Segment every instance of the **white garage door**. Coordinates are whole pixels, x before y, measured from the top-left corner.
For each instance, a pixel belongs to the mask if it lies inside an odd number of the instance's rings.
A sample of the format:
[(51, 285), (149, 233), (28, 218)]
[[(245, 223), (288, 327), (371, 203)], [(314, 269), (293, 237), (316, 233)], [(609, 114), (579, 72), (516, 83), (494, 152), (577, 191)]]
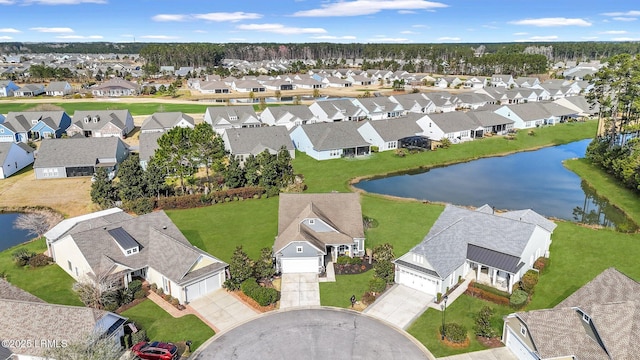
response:
[(319, 261), (317, 257), (306, 257), (304, 258), (282, 258), (281, 261), (282, 273), (318, 273), (319, 269), (318, 261)]
[(220, 288), (219, 274), (215, 275), (210, 277), (202, 280), (198, 282), (187, 286), (186, 289), (186, 301), (190, 302), (202, 296), (207, 294)]
[(437, 281), (426, 276), (407, 271), (401, 268), (399, 271), (399, 283), (405, 285), (409, 287), (432, 295), (436, 295)]
[(13, 142), (14, 139), (12, 135), (4, 135), (0, 136), (0, 142)]
[(536, 360), (537, 358), (533, 356), (518, 337), (512, 332), (511, 328), (507, 327), (507, 334), (506, 345), (516, 357), (520, 360)]

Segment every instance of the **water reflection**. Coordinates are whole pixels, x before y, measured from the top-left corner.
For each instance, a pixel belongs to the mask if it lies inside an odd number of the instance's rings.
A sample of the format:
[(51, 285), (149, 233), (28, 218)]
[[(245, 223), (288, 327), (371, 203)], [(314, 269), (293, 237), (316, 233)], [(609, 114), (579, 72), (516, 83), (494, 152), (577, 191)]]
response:
[(583, 141), (500, 157), (487, 158), (428, 170), (422, 169), (375, 179), (361, 181), (354, 186), (369, 192), (474, 207), (490, 204), (498, 209), (510, 210), (531, 209), (545, 216), (573, 221), (582, 221), (614, 228), (623, 231), (636, 229), (636, 225), (617, 208), (603, 201), (595, 195), (593, 189), (587, 190), (580, 177), (565, 168), (561, 162), (567, 159), (584, 157), (589, 140)]

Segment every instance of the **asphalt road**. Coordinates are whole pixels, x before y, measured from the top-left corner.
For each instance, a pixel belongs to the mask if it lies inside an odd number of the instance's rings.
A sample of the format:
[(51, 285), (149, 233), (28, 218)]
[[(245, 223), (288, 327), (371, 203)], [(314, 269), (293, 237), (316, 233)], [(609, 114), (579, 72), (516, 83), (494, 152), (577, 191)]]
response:
[(283, 311), (267, 314), (213, 338), (211, 342), (203, 345), (197, 352), (193, 358), (197, 360), (227, 359), (303, 359), (307, 360), (374, 359), (394, 360), (433, 359), (423, 346), (419, 344), (409, 335), (368, 316), (353, 311), (322, 308), (324, 309), (302, 309)]

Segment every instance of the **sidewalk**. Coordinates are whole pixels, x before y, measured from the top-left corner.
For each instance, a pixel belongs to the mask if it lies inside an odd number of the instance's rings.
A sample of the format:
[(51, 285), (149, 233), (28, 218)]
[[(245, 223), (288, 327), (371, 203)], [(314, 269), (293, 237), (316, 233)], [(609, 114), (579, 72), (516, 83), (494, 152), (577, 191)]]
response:
[[(469, 278), (465, 278), (463, 282), (454, 290), (448, 295), (448, 299), (447, 304), (449, 305), (453, 303), (456, 299), (466, 291), (471, 280)], [(433, 301), (429, 303), (429, 307), (435, 309), (439, 311), (443, 311), (443, 302), (439, 303)]]
[(192, 308), (190, 305), (186, 305), (186, 309), (182, 310), (178, 310), (177, 308), (166, 301), (159, 295), (152, 291), (150, 291), (147, 298), (152, 301), (173, 317), (178, 318), (190, 314), (197, 316), (201, 320), (216, 332), (216, 334), (220, 330), (215, 326), (203, 316)]
[(333, 262), (329, 262), (326, 267), (326, 272), (325, 277), (320, 277), (318, 278), (319, 282), (334, 282), (336, 281), (335, 276), (335, 270), (333, 264)]

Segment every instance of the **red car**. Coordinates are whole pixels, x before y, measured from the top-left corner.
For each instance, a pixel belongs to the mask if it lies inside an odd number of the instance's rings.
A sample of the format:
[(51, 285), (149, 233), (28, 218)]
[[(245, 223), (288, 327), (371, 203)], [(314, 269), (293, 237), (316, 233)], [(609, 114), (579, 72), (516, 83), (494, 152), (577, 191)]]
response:
[(179, 359), (178, 350), (177, 346), (171, 343), (166, 343), (154, 341), (155, 342), (140, 342), (135, 345), (131, 348), (132, 351), (138, 358), (148, 360), (174, 360)]

